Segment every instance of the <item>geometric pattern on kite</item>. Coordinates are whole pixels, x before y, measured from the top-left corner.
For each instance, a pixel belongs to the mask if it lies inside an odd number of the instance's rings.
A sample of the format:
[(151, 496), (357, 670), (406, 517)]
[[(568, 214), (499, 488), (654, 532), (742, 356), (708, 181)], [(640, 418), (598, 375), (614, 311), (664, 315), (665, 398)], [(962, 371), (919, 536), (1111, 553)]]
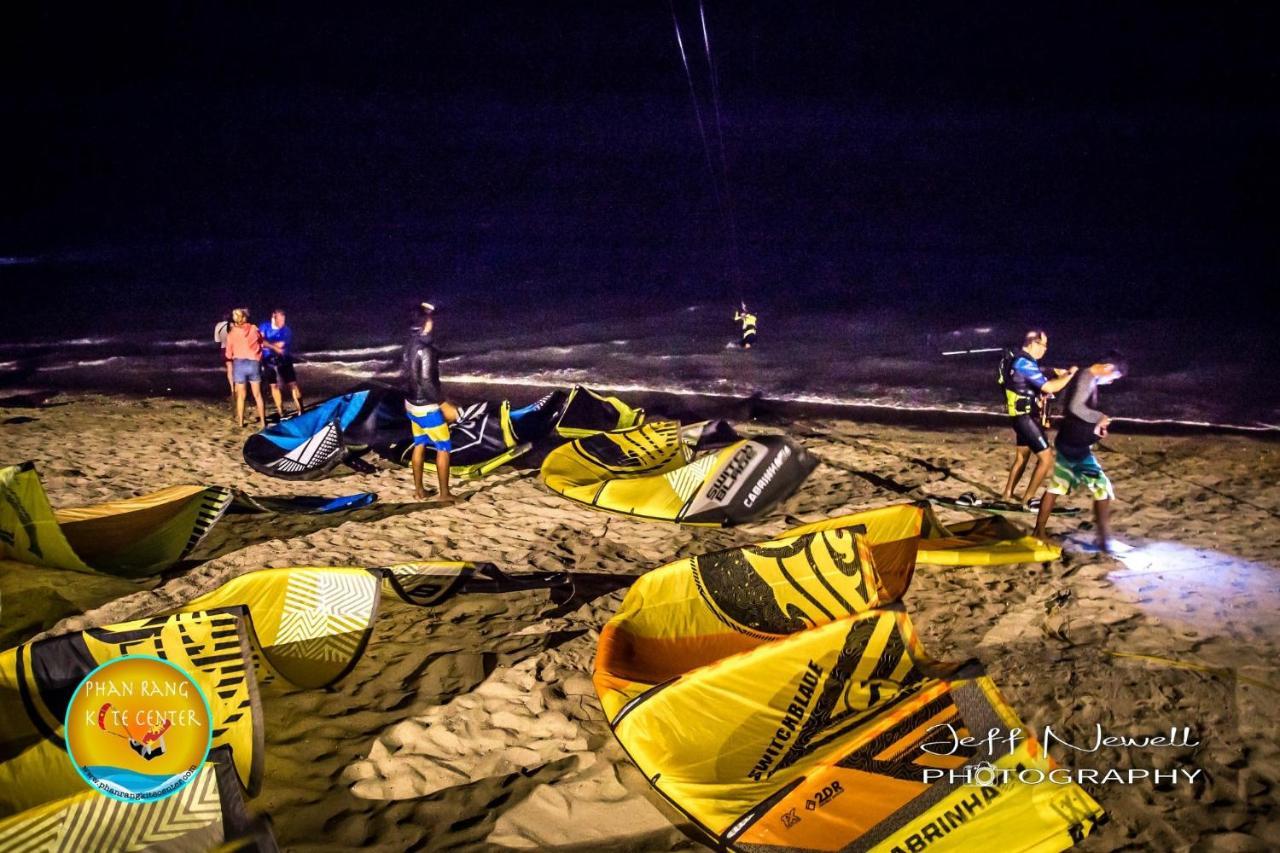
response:
[(169, 661), (183, 670), (200, 686), (210, 706), (212, 747), (227, 747), (240, 784), (252, 794), (260, 785), (264, 762), (261, 706), (251, 656), (246, 611), (242, 608), (222, 608), (215, 611), (174, 614), (95, 628), (28, 643), (0, 654), (0, 717), (6, 721), (0, 732), (0, 815), (18, 812), (84, 790), (84, 784), (67, 759), (63, 730), (64, 718), (73, 691), (90, 671), (106, 661), (131, 654), (150, 655)]
[[(1029, 535), (1010, 520), (999, 516), (987, 515), (961, 522), (945, 524), (939, 520), (930, 504), (922, 502), (923, 519), (916, 560), (918, 564), (948, 566), (1002, 565), (1051, 561), (1061, 557), (1061, 550)], [(857, 516), (844, 516), (821, 521), (790, 530), (791, 534), (823, 530), (832, 530), (845, 526)]]
[(370, 574), (339, 574), (331, 572), (295, 572), (290, 574), (279, 626), (274, 645), (289, 648), (278, 653), (327, 660), (347, 660), (355, 650), (359, 635), (369, 623), (376, 600), (377, 578)]
[[(359, 389), (318, 403), (303, 414), (267, 427), (248, 437), (241, 452), (246, 463), (259, 472), (284, 479), (311, 480), (323, 477), (355, 455), (370, 450), (389, 461), (408, 465), (413, 442), (403, 394), (388, 390)], [(452, 443), (451, 471), (465, 480), (483, 476), (531, 449), (531, 442), (547, 436), (566, 396), (563, 391), (553, 391), (530, 405), (513, 410), (509, 401), (484, 401), (459, 409), (457, 421), (449, 426)], [(424, 464), (434, 470), (435, 448), (427, 448)]]
[(250, 616), (249, 627), (257, 655), (255, 660), (264, 667), (258, 677), (265, 682), (277, 675), (299, 687), (318, 688), (336, 683), (355, 667), (369, 640), (384, 592), (411, 606), (433, 606), (462, 592), (498, 592), (568, 586), (568, 575), (561, 573), (505, 575), (490, 565), (451, 561), (422, 561), (385, 568), (311, 567), (261, 569), (239, 576), (185, 605), (182, 610), (204, 610), (234, 606), (246, 608)]
[[(935, 849), (1064, 850), (1087, 835), (1104, 819), (1101, 808), (1078, 785), (1021, 782), (1018, 770), (1049, 771), (1055, 766), (1035, 740), (1024, 736), (1010, 749), (1013, 729), (1027, 730), (976, 662), (947, 665), (928, 660), (901, 605), (850, 616), (764, 644), (661, 684), (632, 699), (610, 719), (616, 737), (652, 785), (722, 848), (747, 851), (806, 850), (914, 850), (933, 842), (946, 842)], [(989, 766), (1013, 774), (991, 786), (928, 776), (925, 772)], [(957, 737), (994, 735), (990, 745), (943, 748), (945, 730)]]
[(682, 501), (687, 501), (691, 499), (716, 462), (716, 456), (708, 455), (695, 460), (681, 468), (666, 474), (665, 478)]
[(175, 486), (142, 496), (83, 507), (53, 510), (33, 463), (0, 467), (0, 556), (39, 566), (83, 572), (97, 572), (124, 577), (141, 577), (155, 574), (186, 558), (231, 505), (232, 491), (221, 487)]
[(255, 659), (266, 666), (260, 677), (265, 681), (275, 674), (300, 687), (317, 688), (333, 684), (353, 668), (369, 638), (380, 601), (380, 574), (364, 568), (302, 568), (263, 569), (241, 575), (184, 605), (183, 610), (201, 610), (232, 606), (247, 608), (252, 639), (260, 655)]
[(252, 661), (251, 628), (248, 611), (242, 607), (225, 607), (216, 610), (188, 611), (127, 623), (89, 629), (82, 633), (84, 644), (98, 662), (128, 654), (152, 655), (176, 664), (197, 682), (208, 701), (211, 714), (213, 746), (228, 746), (242, 785), (252, 795), (258, 792), (261, 782), (264, 758), (261, 702)]
[(792, 535), (789, 531), (772, 540), (687, 558), (648, 572), (633, 583), (617, 614), (602, 628), (595, 668), (596, 685), (610, 717), (622, 703), (650, 688), (697, 668), (785, 636), (896, 601), (906, 589), (914, 568), (915, 544), (920, 533), (921, 507), (907, 504), (851, 515), (844, 527)]
[(587, 435), (552, 450), (543, 461), (541, 473), (544, 484), (555, 493), (594, 508), (634, 516), (693, 525), (726, 526), (755, 520), (795, 491), (817, 465), (816, 460), (799, 445), (783, 435), (767, 435), (744, 439), (720, 420), (682, 426), (675, 421), (649, 421), (631, 429)]
[[(213, 752), (192, 781), (175, 794), (159, 801), (125, 802), (88, 791), (42, 805), (0, 821), (0, 849), (28, 853), (79, 853), (83, 851), (182, 851), (211, 849), (256, 828), (248, 820), (240, 785)], [(269, 831), (256, 837), (256, 850), (275, 850)]]
[[(745, 851), (925, 849), (1062, 850), (1085, 837), (1105, 818), (1099, 805), (1075, 784), (1027, 784), (1016, 778), (1018, 768), (1048, 771), (1055, 766), (1036, 740), (1024, 737), (1013, 749), (990, 746), (936, 749), (946, 730), (959, 736), (996, 734), (991, 744), (1003, 744), (1014, 729), (1027, 730), (976, 661), (945, 665), (927, 657), (900, 602), (914, 568), (926, 507), (903, 503), (789, 531), (774, 540), (677, 561), (639, 577), (600, 636), (593, 679), (607, 719), (621, 745), (652, 785), (706, 834), (713, 846)], [(984, 766), (1016, 772), (1012, 780), (984, 787), (925, 776), (927, 772)]]
[(555, 426), (556, 433), (562, 437), (571, 439), (584, 437), (593, 433), (628, 429), (640, 425), (645, 419), (644, 409), (630, 406), (616, 397), (603, 395), (583, 386), (573, 386), (558, 415)]

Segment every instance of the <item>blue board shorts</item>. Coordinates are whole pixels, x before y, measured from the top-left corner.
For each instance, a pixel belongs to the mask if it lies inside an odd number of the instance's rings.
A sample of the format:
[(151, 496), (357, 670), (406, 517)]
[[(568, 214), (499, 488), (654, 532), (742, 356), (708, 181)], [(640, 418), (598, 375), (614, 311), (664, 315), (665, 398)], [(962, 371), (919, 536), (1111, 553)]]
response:
[(414, 445), (424, 445), (432, 447), (439, 452), (451, 452), (452, 446), (448, 424), (439, 405), (434, 404), (418, 405), (406, 401), (405, 406), (407, 416), (410, 421)]
[(1065, 496), (1078, 486), (1083, 486), (1090, 494), (1095, 501), (1110, 500), (1114, 498), (1113, 487), (1097, 458), (1091, 453), (1079, 459), (1075, 460), (1065, 457), (1059, 448), (1050, 484), (1046, 489), (1051, 494)]
[(247, 382), (259, 382), (261, 378), (261, 365), (260, 361), (252, 359), (233, 359), (233, 380), (235, 384), (244, 384)]

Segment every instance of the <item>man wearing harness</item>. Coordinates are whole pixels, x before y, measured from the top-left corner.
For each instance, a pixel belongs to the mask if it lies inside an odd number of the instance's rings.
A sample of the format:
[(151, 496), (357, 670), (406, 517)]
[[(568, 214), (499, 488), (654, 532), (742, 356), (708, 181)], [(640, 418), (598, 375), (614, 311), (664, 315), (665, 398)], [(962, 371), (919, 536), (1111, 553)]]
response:
[(1048, 336), (1043, 330), (1035, 329), (1026, 333), (1021, 351), (1007, 353), (1000, 367), (999, 383), (1004, 387), (1006, 408), (1016, 439), (1016, 455), (1002, 494), (1004, 502), (1013, 502), (1015, 490), (1033, 452), (1038, 460), (1022, 500), (1024, 504), (1029, 502), (1053, 468), (1054, 455), (1041, 422), (1041, 398), (1055, 393), (1065, 387), (1078, 370), (1074, 366), (1064, 371), (1055, 370), (1055, 379), (1046, 378), (1037, 362), (1047, 351)]
[(742, 324), (741, 344), (744, 349), (750, 349), (755, 341), (756, 335), (757, 317), (748, 311), (744, 303), (741, 303), (739, 310), (735, 312), (734, 319)]
[(439, 502), (454, 503), (449, 486), (450, 453), (452, 449), (449, 424), (457, 421), (457, 409), (444, 398), (439, 377), (439, 354), (434, 345), (434, 306), (424, 301), (415, 311), (415, 322), (405, 349), (404, 370), (407, 388), (405, 406), (413, 436), (412, 465), (416, 498), (424, 501), (427, 496), (422, 482), (427, 445), (434, 447), (439, 489)]

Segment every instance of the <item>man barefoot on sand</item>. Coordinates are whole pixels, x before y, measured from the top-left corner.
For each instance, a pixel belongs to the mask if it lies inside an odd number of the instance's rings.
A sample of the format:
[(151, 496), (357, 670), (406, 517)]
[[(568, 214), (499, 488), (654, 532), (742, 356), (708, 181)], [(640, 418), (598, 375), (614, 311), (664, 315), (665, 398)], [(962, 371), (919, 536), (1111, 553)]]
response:
[(1016, 455), (1002, 494), (1002, 501), (1010, 503), (1031, 455), (1036, 454), (1036, 465), (1022, 500), (1025, 505), (1034, 496), (1053, 467), (1054, 456), (1040, 418), (1041, 397), (1055, 393), (1067, 385), (1076, 372), (1076, 366), (1056, 373), (1055, 379), (1046, 379), (1038, 363), (1047, 350), (1048, 338), (1044, 330), (1032, 329), (1025, 334), (1020, 352), (1008, 352), (1000, 367), (999, 384), (1004, 388), (1007, 410), (1016, 438)]
[(1109, 519), (1110, 503), (1114, 497), (1112, 485), (1092, 451), (1093, 445), (1108, 433), (1109, 417), (1095, 408), (1097, 388), (1123, 376), (1126, 368), (1121, 358), (1114, 352), (1077, 375), (1068, 387), (1066, 412), (1055, 442), (1057, 455), (1052, 479), (1040, 504), (1034, 535), (1045, 540), (1047, 523), (1058, 495), (1068, 495), (1076, 486), (1083, 485), (1093, 497), (1098, 549), (1109, 553)]
[(249, 322), (249, 312), (247, 308), (237, 308), (232, 313), (232, 324), (225, 339), (224, 357), (231, 360), (234, 386), (237, 424), (243, 428), (246, 391), (246, 383), (251, 389), (254, 397), (260, 428), (265, 428), (265, 408), (260, 384), (263, 341), (260, 330)]
[(413, 439), (412, 464), (416, 498), (421, 501), (427, 498), (422, 479), (427, 445), (434, 447), (439, 489), (439, 502), (451, 503), (455, 500), (449, 489), (449, 476), (451, 445), (449, 424), (457, 421), (457, 409), (444, 398), (439, 379), (439, 355), (434, 345), (434, 305), (424, 302), (415, 311), (415, 321), (404, 353), (404, 367), (406, 383), (406, 412), (411, 424)]
[(262, 363), (262, 380), (268, 387), (280, 419), (285, 419), (282, 392), (287, 386), (298, 415), (303, 411), (302, 395), (297, 380), (293, 359), (292, 333), (286, 322), (286, 315), (284, 309), (276, 308), (269, 321), (264, 323), (260, 327), (266, 349)]

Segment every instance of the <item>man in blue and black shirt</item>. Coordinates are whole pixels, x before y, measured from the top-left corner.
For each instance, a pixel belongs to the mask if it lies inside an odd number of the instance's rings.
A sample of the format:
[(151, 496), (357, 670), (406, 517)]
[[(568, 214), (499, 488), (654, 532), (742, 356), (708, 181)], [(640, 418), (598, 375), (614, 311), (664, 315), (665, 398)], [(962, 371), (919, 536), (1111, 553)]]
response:
[(282, 390), (288, 388), (298, 415), (303, 411), (302, 393), (298, 384), (293, 359), (292, 331), (287, 324), (285, 310), (278, 308), (272, 314), (271, 319), (260, 326), (263, 342), (263, 356), (261, 365), (262, 381), (269, 389), (280, 419), (284, 418)]
[(1045, 432), (1042, 398), (1054, 394), (1066, 386), (1076, 372), (1076, 366), (1063, 371), (1054, 370), (1055, 378), (1048, 379), (1038, 363), (1047, 350), (1047, 333), (1040, 329), (1027, 331), (1020, 351), (1007, 351), (1000, 367), (999, 383), (1004, 389), (1006, 410), (1015, 434), (1016, 455), (1002, 494), (1004, 502), (1013, 502), (1015, 490), (1033, 453), (1037, 460), (1030, 482), (1021, 501), (1026, 504), (1038, 490), (1053, 468), (1054, 455)]

